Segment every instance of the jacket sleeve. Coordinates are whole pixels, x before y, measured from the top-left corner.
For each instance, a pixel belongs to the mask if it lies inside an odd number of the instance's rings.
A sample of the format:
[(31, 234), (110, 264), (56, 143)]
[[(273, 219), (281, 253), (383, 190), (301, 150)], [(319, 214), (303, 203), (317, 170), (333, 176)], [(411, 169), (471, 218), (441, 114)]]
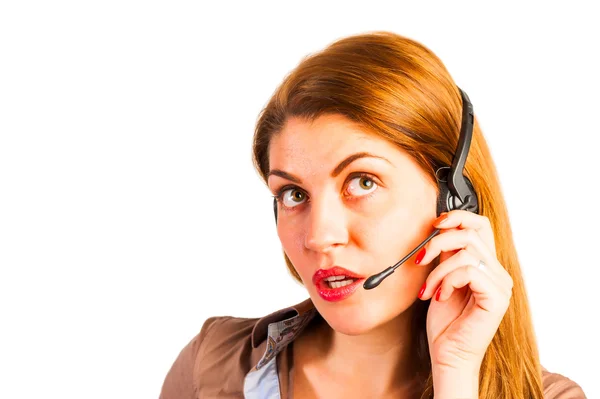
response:
[(544, 389), (544, 399), (587, 399), (587, 398), (581, 387), (575, 382), (560, 374), (549, 372), (545, 369), (543, 369), (542, 378)]
[(194, 379), (194, 370), (196, 362), (202, 350), (202, 344), (205, 338), (211, 331), (213, 326), (217, 324), (219, 317), (212, 317), (205, 321), (200, 331), (181, 351), (168, 372), (164, 381), (159, 398), (162, 399), (197, 399), (197, 388)]

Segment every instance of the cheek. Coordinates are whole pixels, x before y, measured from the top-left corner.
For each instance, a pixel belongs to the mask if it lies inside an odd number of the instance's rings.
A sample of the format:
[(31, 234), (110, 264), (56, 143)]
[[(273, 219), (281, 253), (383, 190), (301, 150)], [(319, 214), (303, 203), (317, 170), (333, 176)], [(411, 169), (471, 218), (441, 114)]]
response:
[[(375, 273), (395, 264), (402, 259), (432, 233), (434, 229), (431, 223), (435, 218), (435, 197), (417, 198), (416, 202), (401, 207), (394, 204), (387, 204), (378, 208), (378, 213), (369, 220), (364, 220), (353, 229), (357, 232), (356, 238), (369, 258), (369, 263), (374, 265), (368, 269)], [(415, 254), (398, 268), (389, 279), (396, 280), (395, 288), (411, 297), (415, 288), (417, 292), (431, 270), (429, 265), (423, 267), (414, 264)]]
[(304, 278), (302, 269), (305, 269), (302, 259), (304, 251), (304, 237), (302, 231), (296, 226), (288, 226), (283, 223), (278, 225), (277, 232), (284, 251), (293, 264), (297, 272)]
[(387, 203), (380, 206), (367, 218), (362, 218), (353, 227), (356, 241), (373, 256), (377, 258), (380, 263), (384, 263), (386, 267), (394, 264), (408, 253), (419, 243), (418, 239), (422, 236), (425, 217), (409, 205), (401, 207), (394, 204)]
[(284, 250), (289, 256), (289, 252), (292, 252), (292, 247), (293, 247), (292, 243), (296, 241), (297, 239), (293, 230), (286, 227), (285, 224), (280, 222), (277, 227), (277, 233)]

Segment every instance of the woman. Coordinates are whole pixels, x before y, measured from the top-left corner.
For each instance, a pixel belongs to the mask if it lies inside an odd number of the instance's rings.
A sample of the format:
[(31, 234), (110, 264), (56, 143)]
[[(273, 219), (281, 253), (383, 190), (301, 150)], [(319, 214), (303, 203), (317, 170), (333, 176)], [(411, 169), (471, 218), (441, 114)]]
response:
[[(585, 398), (580, 386), (565, 377), (545, 371), (540, 364), (525, 290), (504, 201), (493, 162), (466, 95), (455, 85), (441, 61), (429, 50), (417, 42), (385, 31), (344, 38), (306, 59), (281, 83), (259, 118), (254, 137), (254, 159), (258, 171), (274, 195), (277, 230), (291, 275), (305, 286), (311, 299), (259, 319), (220, 317), (207, 319), (198, 335), (181, 352), (164, 381), (161, 398), (434, 398)], [(388, 270), (383, 280), (368, 279), (404, 257), (403, 261)]]

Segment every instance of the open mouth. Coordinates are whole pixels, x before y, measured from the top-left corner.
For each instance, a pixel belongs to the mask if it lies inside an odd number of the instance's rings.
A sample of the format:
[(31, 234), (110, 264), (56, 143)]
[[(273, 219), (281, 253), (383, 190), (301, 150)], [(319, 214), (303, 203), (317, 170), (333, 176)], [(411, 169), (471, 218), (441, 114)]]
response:
[(346, 299), (359, 289), (359, 287), (365, 279), (345, 276), (330, 276), (319, 281), (317, 285), (317, 292), (325, 301), (336, 302)]
[(364, 277), (354, 272), (339, 266), (335, 266), (328, 269), (318, 269), (313, 276), (313, 283), (317, 288), (317, 292), (324, 300), (332, 302), (344, 300), (350, 296), (359, 289), (360, 283), (366, 279)]
[(332, 276), (327, 278), (323, 279), (324, 285), (329, 288), (332, 289), (340, 288), (346, 286), (347, 286), (355, 282), (358, 279), (345, 276)]

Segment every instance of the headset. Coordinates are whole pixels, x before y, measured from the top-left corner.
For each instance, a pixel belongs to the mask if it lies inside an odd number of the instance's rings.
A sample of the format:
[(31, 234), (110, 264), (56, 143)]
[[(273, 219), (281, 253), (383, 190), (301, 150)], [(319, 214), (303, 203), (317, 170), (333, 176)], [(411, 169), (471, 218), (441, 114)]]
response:
[[(442, 213), (457, 209), (469, 211), (475, 213), (479, 213), (479, 206), (476, 192), (471, 182), (463, 173), (471, 142), (473, 132), (474, 120), (473, 106), (465, 92), (458, 87), (462, 100), (462, 116), (460, 133), (456, 151), (451, 166), (442, 166), (436, 170), (436, 178), (439, 190), (436, 213), (438, 217)], [(407, 255), (394, 265), (389, 267), (381, 272), (367, 278), (363, 285), (366, 290), (375, 288), (401, 265), (439, 233), (441, 229), (437, 229)], [(274, 197), (273, 205), (275, 220), (277, 224), (277, 201)], [(438, 176), (441, 170), (442, 176)], [(445, 177), (443, 174), (447, 170)]]

